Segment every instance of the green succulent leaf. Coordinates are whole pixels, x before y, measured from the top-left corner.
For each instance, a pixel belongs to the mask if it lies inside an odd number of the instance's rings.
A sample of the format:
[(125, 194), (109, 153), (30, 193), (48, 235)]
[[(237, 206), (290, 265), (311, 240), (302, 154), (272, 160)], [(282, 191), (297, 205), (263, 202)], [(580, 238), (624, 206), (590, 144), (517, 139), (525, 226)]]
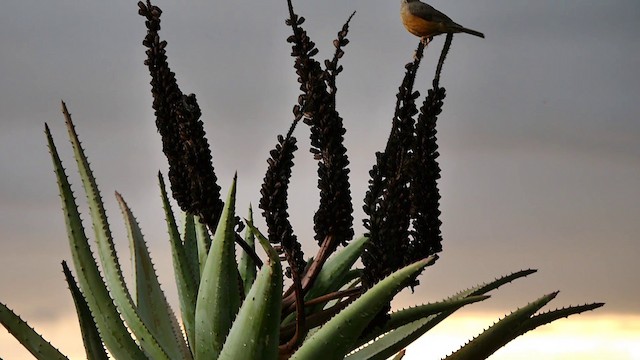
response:
[(188, 265), (191, 269), (191, 273), (196, 277), (196, 280), (199, 284), (202, 269), (200, 263), (197, 234), (197, 229), (195, 223), (197, 221), (197, 217), (188, 213), (184, 213), (183, 220), (183, 245)]
[(497, 350), (516, 338), (538, 327), (552, 322), (558, 319), (596, 309), (604, 305), (604, 303), (595, 303), (576, 306), (572, 306), (542, 313), (537, 315), (532, 315), (537, 311), (558, 295), (558, 291), (544, 296), (522, 308), (515, 311), (499, 321), (446, 359), (450, 360), (471, 359), (483, 359), (487, 358)]
[(483, 295), (504, 285), (512, 282), (520, 278), (523, 278), (537, 272), (537, 269), (525, 269), (495, 279), (495, 280), (475, 286), (475, 287), (462, 291), (450, 297), (451, 298), (457, 298), (478, 295)]
[[(417, 307), (413, 309), (406, 309), (407, 313), (403, 313), (405, 310), (392, 314), (390, 319), (383, 329), (377, 329), (366, 337), (359, 339), (356, 346), (357, 350), (345, 358), (347, 360), (383, 360), (388, 358), (398, 351), (408, 346), (429, 330), (445, 319), (457, 310), (467, 304), (483, 300), (488, 297), (476, 296), (472, 297), (446, 301), (441, 303), (422, 305), (425, 307)], [(429, 315), (429, 312), (440, 306), (449, 308)], [(405, 322), (414, 317), (421, 319), (407, 323)], [(362, 345), (374, 339), (376, 340), (364, 346)]]
[(438, 302), (421, 305), (393, 312), (390, 314), (390, 318), (382, 329), (388, 331), (426, 317), (429, 316), (438, 314), (442, 312), (456, 310), (467, 305), (488, 299), (491, 296), (486, 295), (482, 296), (470, 296), (465, 298), (446, 300)]
[[(407, 346), (459, 309), (462, 305), (449, 310), (441, 312), (399, 327), (389, 332), (379, 329), (374, 331), (366, 337), (359, 340), (354, 348), (355, 351), (349, 355), (346, 359), (351, 360), (362, 360), (377, 359), (382, 360), (386, 359)], [(528, 269), (523, 270), (504, 276), (498, 278), (490, 282), (481, 284), (466, 290), (459, 292), (443, 301), (460, 301), (464, 302), (466, 298), (485, 295), (488, 292), (508, 283), (536, 272), (536, 270)], [(377, 336), (382, 336), (374, 342), (363, 347), (367, 340)]]
[(388, 358), (398, 351), (406, 347), (452, 314), (456, 310), (450, 310), (426, 317), (396, 328), (379, 337), (373, 342), (365, 346), (363, 341), (359, 340), (355, 351), (345, 358), (345, 360), (383, 360)]
[(325, 324), (308, 338), (298, 350), (292, 355), (291, 360), (321, 360), (343, 359), (351, 349), (364, 329), (382, 308), (386, 304), (406, 285), (408, 280), (427, 266), (433, 264), (438, 257), (434, 255), (428, 258), (405, 267), (393, 273), (375, 285)]
[(223, 346), (240, 306), (241, 299), (239, 290), (240, 282), (237, 265), (235, 259), (235, 201), (236, 179), (235, 176), (221, 217), (214, 235), (199, 288), (196, 306), (195, 349), (196, 359), (217, 359)]
[[(76, 202), (49, 129), (45, 124), (45, 131), (63, 206), (63, 210), (73, 262), (76, 269), (81, 269), (78, 273), (78, 280), (81, 289), (86, 298), (103, 341), (113, 356), (118, 358), (141, 359), (147, 358), (132, 338), (124, 325), (102, 278), (86, 237)], [(63, 102), (63, 109), (66, 113), (66, 108)]]
[(313, 284), (306, 295), (305, 300), (310, 300), (326, 294), (332, 292), (339, 290), (344, 284), (344, 280), (352, 267), (360, 256), (365, 246), (368, 241), (367, 237), (363, 236), (355, 240), (352, 240), (348, 245), (335, 253), (326, 261)]
[[(199, 220), (201, 219), (197, 216), (194, 216), (194, 224), (196, 231), (196, 236), (198, 256), (199, 267), (200, 277), (204, 271), (204, 267), (206, 260), (211, 244), (211, 238), (208, 230), (206, 225)], [(198, 281), (199, 283), (199, 276)]]
[[(256, 278), (257, 266), (251, 256), (245, 251), (241, 249), (241, 255), (239, 265), (239, 273), (243, 283), (243, 288), (246, 296), (249, 292), (251, 287)], [(246, 230), (244, 239), (246, 243), (250, 248), (255, 249), (255, 238), (254, 231)], [(253, 221), (253, 211), (250, 205), (248, 213), (247, 222), (252, 223)]]
[(107, 219), (106, 213), (98, 187), (68, 112), (64, 106), (64, 112), (68, 131), (81, 179), (86, 195), (97, 245), (99, 258), (104, 271), (106, 282), (119, 311), (146, 354), (157, 359), (164, 359), (170, 356), (174, 358), (180, 355), (179, 347), (174, 343), (160, 344), (144, 323), (137, 311), (130, 294), (125, 284), (112, 236)]
[(269, 242), (253, 225), (251, 221), (247, 221), (249, 231), (257, 236), (269, 258), (268, 264), (262, 267), (246, 298), (230, 331), (218, 360), (254, 359), (271, 360), (278, 360), (278, 346), (283, 283), (282, 270), (278, 255)]
[(72, 274), (65, 261), (62, 262), (63, 272), (73, 298), (80, 325), (83, 342), (88, 359), (97, 360), (108, 360), (108, 356), (105, 350), (96, 325), (88, 305), (77, 284)]
[(398, 351), (406, 347), (452, 314), (456, 310), (450, 310), (426, 317), (396, 328), (384, 334), (373, 342), (362, 347), (364, 343), (361, 338), (355, 347), (355, 351), (345, 358), (347, 360), (383, 360), (388, 358)]
[[(360, 271), (350, 269), (360, 256), (368, 239), (364, 236), (352, 241), (345, 247), (337, 251), (326, 261), (313, 284), (305, 296), (305, 302), (321, 296), (341, 289), (344, 285), (360, 275)], [(306, 314), (318, 312), (326, 306), (328, 302), (323, 302), (306, 309)], [(291, 324), (295, 321), (296, 313), (294, 312), (283, 321), (283, 325)]]
[(404, 358), (406, 351), (406, 350), (402, 349), (404, 350), (402, 350), (396, 354), (392, 360), (400, 360)]
[(425, 304), (392, 312), (388, 321), (379, 329), (375, 330), (359, 340), (358, 345), (362, 345), (400, 327), (416, 321), (424, 319), (444, 312), (455, 311), (466, 305), (482, 301), (491, 297), (489, 296), (472, 296), (464, 298), (443, 300), (439, 302)]
[(178, 228), (168, 197), (164, 180), (160, 172), (158, 173), (159, 183), (165, 216), (168, 229), (170, 245), (171, 245), (172, 259), (174, 269), (182, 319), (189, 344), (193, 347), (195, 343), (195, 314), (199, 275), (193, 273), (193, 270), (189, 263)]
[(557, 296), (558, 291), (544, 296), (511, 313), (496, 323), (451, 355), (446, 358), (448, 360), (479, 359), (485, 359), (509, 342), (521, 334), (521, 326), (537, 311)]
[(361, 280), (364, 270), (360, 268), (355, 268), (357, 269), (353, 269), (349, 270), (343, 279), (342, 284), (343, 282), (343, 287), (347, 285), (352, 286), (361, 282)]
[[(344, 360), (367, 360), (372, 359), (383, 360), (388, 358), (401, 349), (410, 344), (442, 320), (438, 320), (438, 315), (432, 315), (425, 318), (405, 325), (397, 328), (385, 334), (374, 342), (367, 345), (348, 355)], [(358, 344), (361, 345), (360, 341)]]
[(175, 315), (168, 302), (159, 282), (149, 251), (138, 223), (130, 209), (120, 194), (116, 193), (116, 198), (122, 211), (129, 239), (135, 288), (136, 307), (140, 316), (148, 328), (161, 343), (176, 346), (175, 353), (179, 352), (182, 359), (191, 359), (191, 353), (186, 343)]
[(0, 323), (33, 355), (40, 360), (47, 360), (52, 359), (56, 360), (61, 359), (68, 359), (40, 335), (14, 312), (4, 304), (0, 302)]
[(578, 306), (571, 306), (542, 313), (533, 316), (522, 324), (520, 331), (521, 335), (538, 327), (552, 322), (559, 319), (571, 316), (572, 315), (594, 310), (605, 305), (602, 303), (592, 303)]

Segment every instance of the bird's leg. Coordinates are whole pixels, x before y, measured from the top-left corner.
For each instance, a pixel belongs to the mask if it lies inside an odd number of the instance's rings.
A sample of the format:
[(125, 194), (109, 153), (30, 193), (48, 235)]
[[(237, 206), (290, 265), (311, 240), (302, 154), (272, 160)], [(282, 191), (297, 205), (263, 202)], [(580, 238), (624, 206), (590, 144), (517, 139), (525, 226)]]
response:
[[(431, 36), (424, 36), (426, 37), (421, 37), (421, 39), (420, 41), (423, 49), (427, 47), (430, 42), (432, 41), (433, 37)], [(417, 60), (419, 60), (417, 59), (423, 55), (420, 54), (419, 56), (418, 51), (417, 49), (414, 53), (414, 61)]]

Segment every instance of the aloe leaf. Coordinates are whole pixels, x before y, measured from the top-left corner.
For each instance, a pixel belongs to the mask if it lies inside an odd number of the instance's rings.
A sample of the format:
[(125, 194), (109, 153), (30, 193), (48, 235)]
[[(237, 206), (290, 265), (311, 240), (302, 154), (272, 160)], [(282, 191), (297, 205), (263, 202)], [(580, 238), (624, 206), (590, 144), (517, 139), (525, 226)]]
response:
[[(421, 336), (427, 331), (435, 326), (440, 321), (435, 321), (437, 315), (431, 315), (426, 318), (401, 326), (391, 331), (376, 339), (376, 341), (358, 349), (347, 356), (344, 360), (358, 360), (381, 359), (386, 359), (398, 351), (404, 348)], [(357, 346), (362, 346), (362, 342), (359, 341)]]
[(130, 329), (147, 355), (160, 359), (168, 358), (168, 351), (173, 358), (179, 355), (174, 344), (164, 344), (167, 348), (163, 349), (155, 337), (145, 325), (137, 312), (130, 294), (126, 286), (118, 259), (101, 196), (86, 156), (77, 135), (69, 113), (63, 102), (63, 112), (65, 116), (68, 131), (81, 180), (86, 193), (100, 260), (108, 287), (118, 309)]
[(413, 322), (444, 312), (455, 311), (466, 305), (485, 300), (491, 296), (471, 296), (464, 298), (443, 300), (439, 302), (425, 304), (392, 312), (387, 322), (380, 328), (375, 330), (359, 340), (359, 345), (364, 344), (388, 332)]
[(402, 349), (404, 350), (402, 350), (396, 354), (392, 360), (400, 360), (404, 358), (406, 351), (406, 350)]
[(518, 336), (534, 329), (540, 326), (545, 325), (559, 319), (571, 316), (572, 315), (594, 310), (604, 305), (604, 303), (592, 303), (583, 305), (567, 307), (546, 312), (532, 316), (532, 317), (524, 322), (520, 327)]
[(129, 237), (133, 269), (136, 299), (136, 306), (139, 314), (145, 324), (161, 343), (177, 346), (173, 353), (180, 353), (180, 358), (187, 359), (192, 357), (174, 313), (169, 304), (159, 282), (149, 251), (138, 223), (130, 209), (120, 194), (116, 192), (116, 198), (121, 209)]
[[(358, 349), (345, 358), (345, 360), (383, 360), (388, 358), (398, 351), (406, 347), (446, 318), (450, 315), (453, 311), (427, 316), (427, 317), (399, 327), (391, 331), (376, 339), (376, 341)], [(363, 346), (360, 340), (355, 347)]]
[(312, 299), (340, 289), (344, 284), (344, 280), (353, 265), (359, 258), (369, 238), (364, 236), (352, 241), (345, 247), (336, 252), (326, 261), (309, 291), (305, 297), (307, 301)]
[(89, 307), (65, 261), (62, 261), (63, 272), (73, 298), (78, 318), (84, 346), (88, 359), (97, 360), (108, 360), (108, 356), (105, 350), (97, 328)]
[(403, 325), (388, 332), (379, 337), (373, 342), (364, 346), (360, 340), (355, 348), (359, 348), (344, 359), (347, 360), (384, 360), (391, 356), (396, 352), (408, 346), (447, 317), (454, 311), (450, 311), (428, 316), (425, 318)]
[(520, 329), (523, 324), (537, 311), (557, 296), (558, 292), (554, 292), (543, 296), (506, 316), (480, 334), (457, 351), (445, 359), (449, 360), (478, 359), (485, 359), (509, 342), (521, 334)]
[(255, 233), (269, 258), (269, 263), (262, 267), (241, 308), (225, 342), (219, 360), (253, 359), (272, 360), (278, 359), (278, 348), (283, 282), (281, 265), (277, 253), (271, 246), (266, 238), (248, 221), (248, 231)]
[(191, 266), (189, 266), (187, 257), (174, 215), (167, 194), (164, 180), (160, 172), (158, 173), (159, 183), (168, 231), (172, 254), (172, 260), (175, 274), (175, 278), (178, 294), (183, 323), (189, 344), (193, 347), (195, 343), (195, 314), (198, 286), (197, 275), (192, 272)]
[(361, 278), (363, 274), (364, 270), (361, 268), (355, 268), (357, 269), (352, 269), (348, 271), (343, 279), (341, 288), (346, 286), (348, 283), (350, 287), (351, 287), (361, 283)]
[(372, 287), (359, 298), (325, 324), (306, 340), (303, 344), (293, 355), (290, 359), (321, 360), (343, 359), (367, 325), (376, 315), (406, 284), (409, 279), (414, 276), (427, 266), (433, 264), (438, 256), (432, 256), (400, 269), (393, 273)]
[[(336, 285), (337, 290), (346, 290), (355, 288), (362, 283), (361, 279), (363, 271), (362, 269), (353, 269), (346, 272), (345, 277), (342, 277), (341, 281), (337, 282)], [(324, 303), (323, 308), (324, 309), (331, 307), (335, 305), (341, 301), (343, 301), (339, 299), (335, 299), (328, 302)], [(317, 311), (317, 307), (312, 310)]]
[[(243, 283), (243, 288), (246, 296), (249, 292), (251, 287), (256, 278), (257, 268), (255, 263), (251, 256), (245, 251), (241, 249), (241, 255), (239, 265), (239, 273)], [(255, 237), (254, 232), (247, 229), (244, 239), (246, 243), (250, 248), (255, 249)], [(252, 223), (253, 221), (253, 211), (250, 205), (248, 213), (247, 222)]]
[(54, 347), (40, 335), (14, 312), (4, 304), (0, 302), (0, 323), (37, 359), (47, 360), (52, 359), (69, 359)]
[(195, 344), (196, 359), (217, 359), (240, 306), (239, 279), (238, 270), (235, 258), (235, 214), (234, 210), (235, 204), (236, 178), (235, 176), (221, 217), (214, 235), (201, 280), (196, 303)]
[[(353, 279), (352, 275), (361, 274), (361, 271), (352, 272), (351, 268), (360, 256), (369, 238), (363, 236), (352, 241), (345, 247), (335, 252), (324, 264), (312, 286), (305, 296), (305, 300), (308, 301), (334, 291), (341, 289), (347, 283)], [(307, 314), (322, 310), (328, 302), (324, 302), (306, 309)], [(289, 314), (283, 322), (283, 326), (294, 322), (296, 318), (296, 312)]]
[[(401, 338), (403, 339), (395, 344), (392, 349), (398, 350), (407, 346), (416, 339), (430, 329), (434, 327), (456, 311), (462, 307), (460, 306), (448, 311), (444, 311), (438, 314), (402, 327), (402, 331), (395, 333), (395, 338)], [(495, 290), (504, 285), (537, 272), (535, 269), (522, 270), (497, 278), (490, 282), (481, 284), (466, 290), (460, 292), (444, 300), (460, 300), (471, 297), (483, 295), (490, 291)], [(399, 335), (402, 333), (411, 333), (411, 335), (405, 336)], [(387, 341), (393, 338), (388, 336)]]
[[(453, 295), (446, 299), (447, 300), (461, 299), (470, 297), (483, 295), (490, 291), (495, 290), (518, 279), (523, 278), (536, 272), (536, 269), (525, 269), (497, 278), (492, 281), (475, 286), (466, 290), (461, 291)], [(443, 312), (437, 316), (439, 322), (443, 320), (454, 312), (454, 311)]]
[(102, 278), (87, 239), (73, 194), (49, 129), (45, 124), (45, 131), (63, 205), (63, 209), (70, 247), (75, 268), (80, 270), (78, 274), (79, 284), (90, 308), (103, 341), (113, 356), (117, 358), (140, 359), (146, 359), (146, 357), (132, 338), (124, 325)]
[[(548, 297), (554, 298), (557, 293), (553, 293), (542, 298), (524, 308), (513, 313), (501, 320), (455, 353), (445, 359), (482, 359), (487, 358), (496, 351), (514, 339), (538, 327), (568, 316), (596, 309), (604, 305), (604, 303), (595, 303), (569, 307), (555, 310), (532, 316), (530, 315), (549, 302)], [(542, 300), (542, 305), (537, 304)], [(525, 313), (519, 314), (520, 311)], [(484, 335), (484, 339), (480, 338)], [(527, 308), (533, 306), (531, 309)]]
[(487, 295), (482, 296), (471, 296), (466, 298), (446, 300), (438, 302), (425, 304), (393, 312), (390, 314), (390, 318), (383, 327), (383, 329), (388, 331), (425, 317), (447, 311), (456, 310), (466, 305), (486, 300), (491, 297)]
[(183, 245), (188, 265), (191, 269), (191, 272), (196, 276), (196, 280), (199, 284), (201, 269), (199, 255), (197, 235), (197, 230), (195, 225), (196, 217), (190, 214), (184, 213), (183, 220)]
[(452, 296), (451, 298), (462, 297), (477, 295), (482, 295), (488, 292), (496, 289), (517, 279), (522, 278), (537, 272), (537, 269), (525, 269), (497, 278), (494, 280), (487, 283), (481, 284), (469, 289), (460, 292)]
[[(364, 338), (359, 340), (356, 344), (355, 348), (362, 347), (370, 337), (385, 335), (375, 341), (361, 348), (349, 355), (346, 359), (353, 360), (386, 359), (391, 356), (396, 352), (404, 348), (451, 315), (462, 306), (459, 306), (447, 311), (443, 311), (435, 315), (427, 316), (426, 318), (409, 323), (386, 333), (380, 329), (376, 330)], [(449, 297), (444, 301), (454, 301), (463, 299), (474, 296), (480, 296), (490, 291), (498, 288), (517, 279), (524, 277), (536, 272), (536, 270), (529, 269), (523, 270), (504, 276), (498, 278), (490, 282), (481, 284), (466, 290), (461, 291), (454, 295)]]
[(211, 244), (211, 238), (208, 230), (205, 224), (201, 222), (199, 217), (194, 216), (194, 224), (196, 231), (196, 237), (198, 254), (198, 258), (200, 277), (204, 269), (204, 267), (206, 260)]

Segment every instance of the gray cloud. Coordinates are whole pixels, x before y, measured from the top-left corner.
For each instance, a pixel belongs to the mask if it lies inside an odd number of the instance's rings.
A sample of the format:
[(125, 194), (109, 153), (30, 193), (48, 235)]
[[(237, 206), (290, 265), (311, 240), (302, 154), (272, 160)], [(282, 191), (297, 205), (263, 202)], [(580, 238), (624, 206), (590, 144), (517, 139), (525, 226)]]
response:
[[(443, 259), (425, 275), (419, 296), (434, 298), (521, 267), (539, 267), (541, 273), (507, 291), (488, 305), (504, 310), (558, 288), (566, 293), (561, 302), (608, 301), (608, 311), (637, 311), (639, 264), (634, 260), (638, 250), (640, 124), (637, 100), (640, 89), (639, 5), (634, 1), (542, 1), (518, 3), (494, 0), (481, 3), (470, 1), (432, 3), (461, 23), (487, 33), (485, 40), (457, 35), (442, 77), (448, 94), (439, 124), (444, 243)], [(112, 193), (117, 189), (125, 195), (150, 239), (163, 276), (171, 276), (155, 173), (166, 168), (153, 122), (148, 72), (142, 64), (144, 27), (134, 2), (101, 3), (70, 1), (39, 4), (14, 0), (4, 2), (0, 18), (0, 172), (0, 299), (33, 316), (72, 308), (59, 267), (60, 260), (69, 258), (56, 189), (43, 136), (43, 122), (50, 123), (68, 169), (74, 169), (58, 104), (62, 97), (68, 103), (97, 174), (115, 229), (122, 229)], [(168, 58), (184, 92), (195, 92), (201, 104), (219, 178), (226, 190), (234, 171), (239, 170), (240, 207), (257, 202), (268, 150), (274, 145), (276, 135), (287, 130), (298, 91), (287, 38), (285, 1), (158, 3), (164, 9), (162, 35), (168, 42)], [(356, 11), (339, 86), (338, 105), (347, 127), (355, 208), (359, 210), (374, 152), (383, 149), (404, 64), (411, 60), (417, 41), (400, 26), (397, 1), (353, 1), (347, 2), (296, 1), (296, 9), (308, 19), (305, 26), (325, 57), (332, 53), (331, 41), (352, 10)], [(315, 167), (306, 151), (308, 134), (299, 128), (300, 150), (297, 155), (292, 189), (294, 225), (301, 239), (310, 239), (315, 198), (307, 195), (314, 184)], [(441, 45), (441, 38), (431, 45), (419, 76), (419, 90), (425, 95)], [(304, 248), (313, 251), (315, 245), (307, 241)], [(123, 231), (118, 237), (126, 251)]]

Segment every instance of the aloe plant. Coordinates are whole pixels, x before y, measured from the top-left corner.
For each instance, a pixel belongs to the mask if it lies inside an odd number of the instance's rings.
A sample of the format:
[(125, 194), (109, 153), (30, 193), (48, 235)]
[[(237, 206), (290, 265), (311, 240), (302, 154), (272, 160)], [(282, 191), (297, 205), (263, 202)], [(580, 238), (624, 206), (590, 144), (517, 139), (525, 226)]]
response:
[[(351, 15), (336, 37), (334, 56), (322, 64), (314, 59), (318, 51), (302, 27), (305, 19), (295, 14), (288, 0), (290, 37), (301, 94), (293, 110), (293, 124), (270, 153), (259, 204), (267, 227), (265, 233), (254, 225), (252, 208), (243, 222), (236, 214), (236, 178), (223, 202), (195, 95), (183, 95), (167, 63), (166, 44), (159, 36), (161, 10), (148, 2), (138, 4), (148, 30), (144, 42), (147, 52), (157, 126), (169, 164), (170, 193), (166, 188), (163, 175), (158, 175), (180, 304), (176, 313), (164, 294), (149, 251), (135, 216), (121, 195), (116, 194), (128, 234), (132, 263), (132, 287), (127, 287), (99, 189), (65, 103), (61, 105), (87, 202), (95, 240), (96, 258), (83, 224), (73, 192), (48, 125), (45, 132), (61, 197), (76, 280), (65, 261), (61, 265), (76, 308), (88, 359), (195, 359), (402, 359), (405, 347), (462, 307), (488, 299), (488, 293), (512, 281), (530, 275), (537, 270), (522, 270), (455, 294), (441, 301), (390, 312), (390, 302), (402, 288), (418, 286), (419, 273), (435, 263), (442, 248), (440, 234), (436, 121), (442, 110), (445, 91), (440, 85), (440, 73), (453, 37), (447, 37), (431, 88), (420, 109), (415, 105), (420, 93), (414, 90), (414, 80), (427, 43), (421, 41), (400, 87), (390, 135), (385, 150), (377, 154), (364, 204), (366, 235), (354, 237), (347, 153), (343, 143), (344, 127), (336, 106), (336, 76), (343, 70), (338, 61), (344, 54)], [(288, 217), (288, 188), (297, 141), (293, 134), (300, 120), (309, 127), (313, 158), (317, 161), (320, 204), (313, 221), (318, 253), (306, 260)], [(557, 295), (552, 292), (515, 311), (466, 344), (446, 359), (484, 359), (513, 339), (544, 324), (602, 306), (601, 302), (536, 313)], [(63, 359), (67, 358), (4, 304), (0, 303), (0, 321), (37, 359)], [(181, 209), (182, 224), (178, 225), (169, 192)], [(256, 241), (266, 255), (263, 259), (255, 251)]]

